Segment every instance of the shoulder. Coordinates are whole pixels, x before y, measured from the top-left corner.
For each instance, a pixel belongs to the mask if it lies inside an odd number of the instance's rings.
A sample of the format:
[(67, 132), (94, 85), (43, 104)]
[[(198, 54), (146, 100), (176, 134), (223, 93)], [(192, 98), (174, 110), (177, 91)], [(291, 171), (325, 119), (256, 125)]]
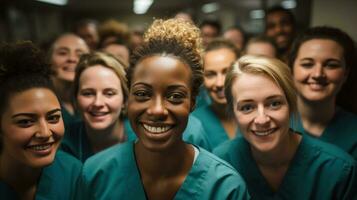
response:
[(244, 199), (249, 196), (247, 192), (246, 184), (241, 176), (231, 165), (214, 155), (208, 152), (201, 148), (200, 149), (200, 153), (197, 159), (198, 163), (197, 164), (201, 165), (200, 167), (204, 168), (205, 174), (204, 172), (206, 178), (203, 178), (201, 183), (207, 193), (210, 193), (210, 197), (213, 197), (213, 199), (219, 198), (228, 199), (236, 199), (236, 197), (240, 197), (237, 199)]
[(238, 136), (232, 140), (229, 140), (221, 144), (213, 150), (213, 153), (219, 157), (229, 162), (231, 156), (236, 157), (237, 157), (237, 155), (246, 144), (245, 140), (242, 136)]
[(133, 153), (133, 142), (127, 142), (122, 144), (118, 144), (102, 151), (89, 158), (88, 158), (83, 167), (83, 175), (88, 176), (94, 175), (98, 173), (109, 172), (113, 169), (114, 170), (118, 170), (117, 167), (122, 166), (124, 165), (126, 161), (130, 158)]
[(54, 163), (60, 167), (64, 169), (71, 169), (78, 168), (82, 167), (82, 163), (77, 159), (71, 155), (68, 154), (68, 153), (61, 151), (63, 150), (58, 150), (56, 154), (56, 155)]
[(356, 166), (356, 162), (353, 157), (341, 149), (334, 145), (308, 136), (303, 136), (304, 143), (305, 147), (304, 148), (305, 156), (308, 156), (313, 160), (319, 161), (321, 163), (325, 163), (325, 164), (329, 163), (335, 165), (355, 167)]

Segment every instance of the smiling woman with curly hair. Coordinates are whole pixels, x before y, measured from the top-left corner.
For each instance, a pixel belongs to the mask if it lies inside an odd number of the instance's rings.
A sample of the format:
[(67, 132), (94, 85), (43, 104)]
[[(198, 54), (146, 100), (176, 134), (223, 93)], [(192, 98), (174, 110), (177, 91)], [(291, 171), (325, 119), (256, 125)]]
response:
[(182, 136), (187, 125), (189, 113), (194, 109), (195, 98), (202, 82), (201, 41), (199, 29), (190, 23), (177, 19), (168, 20), (155, 20), (145, 35), (145, 44), (134, 53), (131, 62), (131, 66), (128, 73), (129, 88), (128, 107), (128, 117), (132, 128), (138, 138), (135, 142), (130, 142), (120, 146), (116, 146), (94, 156), (87, 161), (83, 170), (81, 186), (82, 193), (85, 199), (222, 199), (249, 199), (245, 184), (240, 176), (230, 166), (202, 148), (183, 141)]

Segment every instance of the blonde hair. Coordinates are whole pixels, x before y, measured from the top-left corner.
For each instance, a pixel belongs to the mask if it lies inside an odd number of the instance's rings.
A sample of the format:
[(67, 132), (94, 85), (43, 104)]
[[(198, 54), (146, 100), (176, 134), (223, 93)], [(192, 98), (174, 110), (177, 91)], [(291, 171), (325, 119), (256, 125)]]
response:
[[(233, 103), (232, 86), (235, 80), (245, 73), (251, 74), (262, 75), (267, 77), (274, 81), (276, 85), (282, 89), (288, 102), (289, 108), (291, 114), (296, 117), (297, 113), (297, 100), (296, 91), (290, 69), (287, 65), (279, 60), (274, 58), (270, 58), (262, 56), (245, 55), (235, 62), (227, 74), (225, 81), (225, 93), (227, 100), (229, 111), (233, 111)], [(264, 89), (264, 86), (261, 87)]]
[(75, 98), (78, 94), (79, 90), (79, 81), (82, 74), (85, 70), (96, 65), (100, 65), (104, 67), (108, 68), (114, 71), (114, 72), (118, 77), (120, 81), (125, 103), (128, 97), (129, 93), (127, 85), (126, 71), (128, 67), (124, 62), (107, 53), (101, 52), (94, 52), (94, 53), (82, 55), (78, 64), (76, 70), (73, 88), (74, 90), (74, 94)]
[(191, 83), (192, 91), (192, 96), (194, 97), (198, 94), (199, 88), (203, 81), (202, 55), (202, 41), (199, 28), (190, 22), (180, 19), (171, 19), (165, 20), (159, 19), (154, 21), (147, 31), (144, 34), (144, 41), (143, 45), (135, 50), (131, 58), (129, 71), (128, 72), (129, 87), (136, 64), (146, 57), (154, 55), (173, 56), (188, 65), (192, 71), (192, 79)]

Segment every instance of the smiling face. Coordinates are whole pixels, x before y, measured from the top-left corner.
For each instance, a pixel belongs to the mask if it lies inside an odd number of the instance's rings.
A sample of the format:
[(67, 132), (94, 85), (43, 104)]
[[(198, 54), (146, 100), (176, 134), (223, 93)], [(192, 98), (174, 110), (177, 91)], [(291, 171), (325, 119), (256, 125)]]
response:
[(212, 50), (207, 52), (204, 56), (204, 84), (214, 104), (226, 104), (227, 102), (224, 92), (224, 85), (226, 74), (232, 63), (236, 60), (236, 56), (232, 50), (225, 48), (220, 48), (222, 49)]
[(1, 120), (2, 148), (1, 155), (2, 159), (13, 162), (33, 168), (42, 168), (52, 163), (64, 132), (64, 125), (61, 116), (60, 104), (56, 96), (51, 90), (43, 88), (33, 88), (20, 93), (16, 93), (10, 97), (8, 106), (2, 115)]
[(278, 148), (287, 141), (289, 128), (289, 106), (286, 98), (282, 90), (269, 78), (263, 75), (257, 75), (245, 73), (234, 81), (232, 87), (233, 103), (234, 113), (238, 123), (238, 125), (244, 137), (250, 144), (253, 150), (260, 152), (269, 152)]
[(151, 151), (160, 151), (171, 148), (176, 144), (182, 141), (182, 134), (186, 127), (189, 114), (194, 103), (191, 96), (191, 70), (186, 64), (175, 58), (168, 56), (150, 56), (139, 62), (135, 67), (131, 83), (128, 104), (128, 116), (132, 127), (139, 139), (138, 145), (142, 145), (147, 149)]
[(62, 80), (71, 82), (74, 80), (75, 72), (76, 65), (77, 65), (81, 55), (89, 52), (89, 50), (84, 40), (83, 40), (77, 36), (70, 34), (61, 37), (57, 40), (53, 46), (53, 50), (51, 58), (52, 66), (53, 69), (56, 73), (57, 78)]
[(102, 130), (114, 125), (119, 119), (120, 114), (124, 103), (124, 98), (121, 83), (119, 78), (114, 71), (106, 67), (100, 65), (96, 65), (88, 68), (83, 71), (79, 79), (79, 87), (77, 97), (77, 103), (80, 110), (82, 114), (84, 120), (88, 128), (96, 130)]
[(287, 49), (291, 43), (291, 42), (293, 38), (294, 30), (294, 25), (290, 18), (288, 14), (282, 11), (278, 11), (268, 14), (266, 20), (266, 35), (274, 40), (277, 45), (279, 49)]
[(300, 47), (296, 58), (294, 62), (293, 69), (294, 82), (301, 98), (307, 101), (315, 102), (328, 101), (334, 100), (337, 94), (347, 77), (347, 71), (344, 63), (342, 47), (337, 43), (331, 40), (323, 39), (313, 39), (305, 42)]

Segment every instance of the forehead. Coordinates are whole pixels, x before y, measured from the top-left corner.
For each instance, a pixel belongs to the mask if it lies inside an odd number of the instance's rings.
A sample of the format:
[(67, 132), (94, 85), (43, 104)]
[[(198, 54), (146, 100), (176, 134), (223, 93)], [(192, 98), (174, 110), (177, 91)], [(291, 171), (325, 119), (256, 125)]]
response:
[(183, 62), (179, 59), (172, 56), (150, 56), (145, 58), (136, 65), (133, 76), (133, 82), (137, 81), (152, 80), (156, 80), (154, 82), (172, 81), (176, 80), (177, 81), (189, 81), (192, 73), (188, 65)]
[(46, 112), (50, 109), (55, 109), (60, 108), (60, 105), (58, 100), (53, 91), (50, 90), (46, 88), (31, 88), (33, 89), (25, 90), (26, 91), (16, 93), (9, 97), (8, 105), (7, 110), (8, 111), (12, 113), (17, 112), (40, 112), (44, 111)]
[(266, 75), (261, 74), (243, 73), (243, 74), (236, 78), (232, 84), (232, 93), (235, 100), (238, 101), (244, 99), (265, 99), (266, 97), (278, 95), (281, 96), (285, 96), (283, 91), (282, 90), (271, 78)]
[(337, 58), (342, 58), (343, 56), (343, 49), (341, 45), (340, 45), (336, 42), (332, 40), (326, 39), (312, 39), (304, 42), (300, 47), (298, 52), (298, 56), (312, 56), (310, 57), (321, 55), (327, 56), (331, 56)]
[(54, 49), (66, 47), (70, 48), (78, 48), (86, 50), (88, 50), (88, 49), (84, 40), (74, 35), (64, 35), (55, 41), (54, 46), (53, 44)]
[(269, 13), (266, 18), (268, 23), (270, 23), (279, 22), (285, 20), (283, 21), (288, 21), (292, 23), (291, 20), (292, 20), (290, 15), (286, 12), (282, 11), (274, 11), (276, 12)]
[(117, 74), (111, 69), (107, 67), (100, 65), (93, 65), (95, 66), (91, 66), (85, 69), (80, 76), (80, 83), (87, 82), (85, 83), (92, 82), (99, 85), (103, 83), (109, 83), (111, 82), (115, 84), (118, 84), (119, 80), (119, 78)]

